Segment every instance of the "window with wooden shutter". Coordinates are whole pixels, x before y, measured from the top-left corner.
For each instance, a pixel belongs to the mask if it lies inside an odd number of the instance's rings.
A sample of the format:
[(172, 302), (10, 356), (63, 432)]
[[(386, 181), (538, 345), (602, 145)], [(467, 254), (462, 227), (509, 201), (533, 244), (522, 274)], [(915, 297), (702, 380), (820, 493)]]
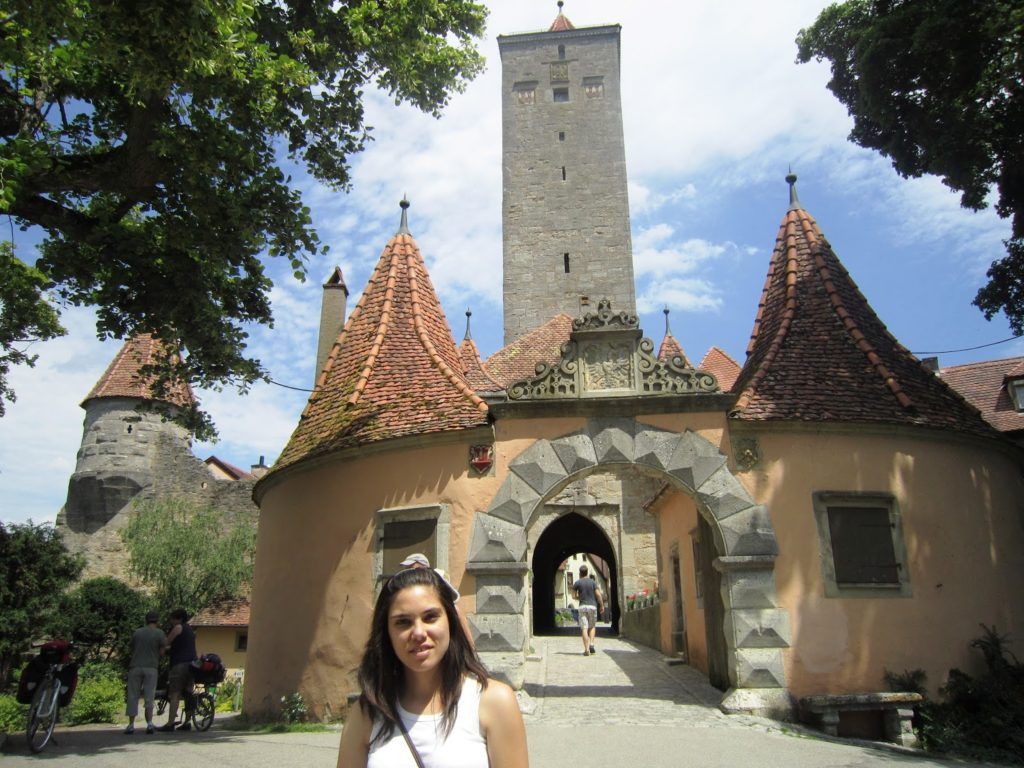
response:
[(828, 597), (879, 597), (911, 595), (901, 521), (895, 498), (890, 494), (875, 492), (831, 492), (815, 492), (813, 499), (820, 544), (825, 593)]
[(413, 553), (423, 553), (429, 560), (432, 567), (449, 571), (450, 525), (450, 509), (447, 503), (423, 506), (387, 508), (375, 511), (375, 543), (372, 565), (372, 575), (376, 590), (388, 578), (403, 568), (400, 562)]

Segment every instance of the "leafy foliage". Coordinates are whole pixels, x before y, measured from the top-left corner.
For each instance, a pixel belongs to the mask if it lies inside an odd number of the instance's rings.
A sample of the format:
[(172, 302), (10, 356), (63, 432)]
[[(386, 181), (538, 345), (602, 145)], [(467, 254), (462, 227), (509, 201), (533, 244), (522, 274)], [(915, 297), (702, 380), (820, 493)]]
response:
[(1015, 0), (848, 0), (826, 7), (811, 27), (801, 30), (797, 39), (799, 61), (829, 59), (832, 76), (828, 86), (855, 120), (849, 139), (861, 146), (880, 151), (903, 177), (937, 174), (952, 189), (961, 193), (961, 205), (975, 211), (986, 207), (989, 193), (996, 192), (996, 213), (1011, 220), (1012, 236), (1006, 243), (1008, 255), (991, 265), (988, 284), (980, 290), (974, 302), (990, 318), (1004, 310), (1015, 333), (1024, 333), (1024, 55), (1024, 5)]
[(131, 638), (134, 631), (144, 625), (149, 602), (149, 597), (113, 577), (100, 577), (84, 581), (64, 597), (53, 625), (55, 634), (73, 639), (80, 657), (85, 663), (109, 662), (126, 669), (131, 653)]
[(284, 722), (289, 723), (296, 723), (304, 721), (307, 715), (308, 709), (301, 692), (294, 692), (281, 697), (281, 712)]
[(4, 694), (0, 694), (0, 733), (9, 733), (24, 730), (27, 718), (28, 705), (23, 705), (18, 703), (14, 695)]
[(41, 637), (52, 624), (63, 592), (79, 575), (83, 566), (81, 559), (68, 553), (58, 533), (49, 525), (20, 524), (0, 522), (0, 617), (0, 691), (7, 689), (12, 668), (19, 656), (27, 651), (32, 640)]
[[(362, 149), (369, 137), (362, 106), (363, 89), (376, 84), (395, 98), (435, 115), (484, 65), (474, 43), (483, 31), (486, 10), (472, 0), (152, 0), (143, 5), (105, 0), (8, 0), (0, 11), (0, 212), (13, 214), (23, 226), (39, 225), (49, 234), (37, 266), (67, 302), (97, 307), (100, 338), (149, 331), (189, 354), (161, 371), (202, 386), (247, 385), (266, 374), (258, 361), (244, 354), (244, 322), (271, 323), (270, 287), (261, 254), (287, 259), (296, 278), (305, 277), (305, 260), (321, 248), (307, 209), (280, 165), (285, 161), (303, 164), (316, 179), (342, 189), (349, 184), (348, 156)], [(208, 435), (211, 425), (202, 420), (190, 426)]]
[(114, 666), (107, 664), (91, 664), (82, 667), (79, 672), (79, 681), (76, 691), (69, 707), (63, 711), (62, 718), (70, 724), (75, 725), (90, 723), (105, 723), (116, 722), (123, 711), (125, 691), (120, 671)]
[(181, 499), (170, 498), (142, 503), (121, 533), (129, 556), (129, 570), (151, 589), (154, 603), (171, 608), (181, 607), (193, 614), (222, 600), (241, 596), (245, 593), (252, 579), (256, 532), (253, 522), (247, 516), (231, 517), (209, 508), (201, 508)]
[(57, 313), (44, 296), (48, 283), (44, 274), (16, 257), (9, 242), (0, 242), (0, 417), (5, 413), (4, 399), (12, 403), (16, 396), (6, 381), (11, 366), (21, 364), (33, 366), (38, 356), (28, 354), (26, 348), (33, 342), (42, 341), (62, 335), (66, 332), (59, 322)]

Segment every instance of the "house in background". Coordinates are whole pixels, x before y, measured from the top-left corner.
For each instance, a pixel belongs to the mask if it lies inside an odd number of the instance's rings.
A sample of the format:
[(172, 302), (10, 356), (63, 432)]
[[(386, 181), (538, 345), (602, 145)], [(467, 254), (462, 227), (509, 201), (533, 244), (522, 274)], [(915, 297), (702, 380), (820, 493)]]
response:
[(941, 378), (980, 411), (983, 418), (996, 429), (1019, 444), (1024, 444), (1024, 357), (1012, 357), (1003, 359), (984, 361), (945, 368), (940, 371)]
[(196, 649), (199, 654), (214, 653), (219, 655), (229, 674), (245, 670), (250, 606), (248, 599), (243, 598), (223, 602), (215, 606), (197, 613), (190, 621), (196, 636)]

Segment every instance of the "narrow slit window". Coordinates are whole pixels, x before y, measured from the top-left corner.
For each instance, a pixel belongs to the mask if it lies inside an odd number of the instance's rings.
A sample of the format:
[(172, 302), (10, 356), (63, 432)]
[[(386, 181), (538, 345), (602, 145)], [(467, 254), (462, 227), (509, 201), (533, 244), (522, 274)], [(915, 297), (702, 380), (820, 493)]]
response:
[(565, 132), (561, 130), (558, 134), (559, 141), (565, 141)]
[(562, 165), (561, 170), (561, 177), (564, 182), (567, 179), (566, 168), (567, 167), (563, 166)]
[(564, 272), (569, 275), (570, 271), (570, 256), (567, 252), (563, 254), (563, 260)]
[(559, 60), (565, 60), (566, 53), (564, 45), (558, 45), (558, 56)]

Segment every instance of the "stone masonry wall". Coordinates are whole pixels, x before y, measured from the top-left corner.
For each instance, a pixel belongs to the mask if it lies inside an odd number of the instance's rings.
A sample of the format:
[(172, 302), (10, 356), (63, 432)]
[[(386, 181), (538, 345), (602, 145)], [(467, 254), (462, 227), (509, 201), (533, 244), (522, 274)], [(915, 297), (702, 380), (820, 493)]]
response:
[[(587, 296), (593, 309), (601, 298), (611, 298), (613, 310), (635, 312), (635, 302), (619, 77), (619, 27), (611, 26), (556, 33), (504, 36), (499, 39), (503, 70), (503, 257), (504, 335), (506, 344), (560, 312), (579, 316), (581, 296)], [(555, 102), (555, 90), (567, 89), (568, 100)], [(564, 46), (564, 59), (559, 59), (559, 45)]]

